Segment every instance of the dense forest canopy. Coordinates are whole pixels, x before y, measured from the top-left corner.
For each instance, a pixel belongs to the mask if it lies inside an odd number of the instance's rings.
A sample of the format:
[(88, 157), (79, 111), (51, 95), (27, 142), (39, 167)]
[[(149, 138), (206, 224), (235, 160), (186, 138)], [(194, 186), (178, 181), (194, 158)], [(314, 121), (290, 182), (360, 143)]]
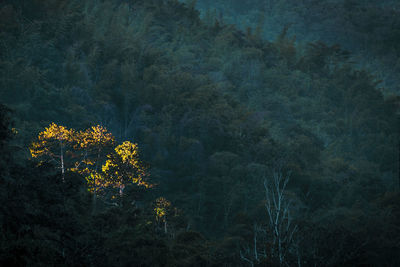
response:
[(5, 0), (0, 3), (0, 164), (0, 266), (340, 266), (396, 266), (400, 264), (399, 126), (398, 61), (399, 52), (398, 11), (396, 1), (368, 1), (363, 6), (357, 1), (263, 1), (259, 0), (235, 1), (119, 0)]
[(333, 45), (338, 44), (344, 49), (351, 51), (352, 60), (360, 69), (367, 69), (377, 77), (385, 87), (385, 94), (400, 94), (399, 80), (400, 72), (400, 66), (399, 62), (400, 52), (399, 40), (400, 36), (400, 2), (396, 0), (365, 0), (361, 1), (353, 0), (327, 0), (323, 1), (309, 0), (221, 0), (197, 0), (196, 5), (201, 12), (201, 16), (207, 19), (215, 17), (221, 17), (228, 23), (234, 24), (244, 31), (250, 29), (269, 40), (273, 40), (280, 34), (283, 27), (289, 27), (289, 33), (296, 37), (299, 46), (306, 42), (322, 41), (327, 44)]

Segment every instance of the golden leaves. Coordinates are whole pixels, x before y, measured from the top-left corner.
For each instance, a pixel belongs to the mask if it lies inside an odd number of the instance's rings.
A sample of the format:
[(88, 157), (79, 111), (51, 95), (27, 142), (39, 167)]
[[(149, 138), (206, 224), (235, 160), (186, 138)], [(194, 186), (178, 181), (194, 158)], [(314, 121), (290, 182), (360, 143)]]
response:
[(170, 208), (171, 204), (172, 203), (163, 197), (158, 197), (160, 198), (156, 199), (155, 207), (154, 209), (157, 221), (158, 220), (162, 220), (164, 221), (168, 213), (168, 209)]
[(76, 145), (81, 148), (83, 148), (98, 147), (99, 148), (107, 146), (112, 145), (115, 143), (115, 139), (113, 135), (107, 131), (107, 129), (99, 125), (95, 126), (93, 126), (90, 128), (84, 131), (80, 131), (76, 136)]
[(115, 187), (119, 187), (124, 184), (129, 182), (144, 186), (147, 188), (151, 185), (143, 180), (146, 174), (146, 169), (141, 163), (138, 156), (138, 149), (137, 145), (127, 141), (120, 145), (115, 148), (114, 153), (107, 154), (107, 159), (105, 163), (102, 167), (102, 172), (107, 176), (109, 180), (115, 182)]
[(74, 138), (74, 130), (67, 129), (63, 126), (59, 126), (53, 122), (43, 131), (39, 133), (37, 141), (32, 143), (30, 150), (31, 156), (35, 158), (41, 156), (46, 156), (55, 157), (58, 153), (53, 153), (52, 150), (65, 147), (68, 144), (72, 143)]
[(30, 148), (29, 149), (32, 157), (35, 158), (47, 153), (47, 149), (38, 142), (34, 142)]
[(137, 149), (137, 144), (134, 144), (130, 143), (132, 142), (127, 141), (123, 142), (124, 143), (120, 145), (115, 148), (115, 152), (119, 155), (124, 163), (126, 163), (136, 166), (138, 162), (137, 159), (138, 154)]
[(44, 131), (39, 134), (38, 141), (55, 140), (69, 142), (73, 140), (74, 130), (68, 129), (67, 128), (63, 126), (59, 126), (55, 123), (51, 123), (49, 127), (45, 128), (45, 131)]
[(33, 158), (45, 156), (51, 160), (61, 159), (64, 168), (65, 155), (69, 155), (70, 166), (65, 170), (78, 173), (84, 176), (87, 182), (89, 191), (95, 193), (110, 187), (115, 188), (123, 189), (127, 183), (133, 183), (147, 187), (152, 186), (143, 179), (147, 176), (146, 169), (139, 160), (138, 145), (127, 141), (126, 141), (114, 148), (115, 140), (114, 136), (104, 127), (99, 125), (91, 127), (83, 131), (77, 131), (52, 123), (43, 131), (39, 133), (37, 141), (33, 142), (29, 149)]
[(94, 172), (89, 172), (89, 176), (88, 174), (85, 178), (88, 185), (88, 191), (92, 193), (96, 193), (97, 192), (97, 188), (100, 188), (105, 186), (102, 182), (105, 180), (100, 173)]

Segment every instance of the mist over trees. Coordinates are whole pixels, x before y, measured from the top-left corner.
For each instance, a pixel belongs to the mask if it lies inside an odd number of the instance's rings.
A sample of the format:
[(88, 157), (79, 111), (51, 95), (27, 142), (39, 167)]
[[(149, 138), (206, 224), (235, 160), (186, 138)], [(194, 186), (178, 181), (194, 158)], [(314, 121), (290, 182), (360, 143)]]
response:
[(387, 266), (400, 265), (399, 124), (398, 55), (398, 4), (394, 1), (297, 1), (248, 1), (106, 0), (93, 1), (87, 0), (5, 0), (0, 3), (0, 196), (0, 266)]
[(298, 1), (288, 0), (249, 0), (245, 1), (237, 0), (226, 1), (222, 0), (197, 0), (196, 5), (201, 12), (201, 16), (207, 20), (221, 17), (226, 23), (234, 24), (243, 31), (250, 30), (268, 40), (274, 40), (281, 32), (284, 27), (289, 27), (289, 33), (296, 38), (300, 47), (303, 43), (321, 41), (330, 45), (338, 45), (342, 48), (351, 52), (351, 56), (357, 67), (368, 70), (373, 73), (385, 88), (384, 94), (399, 94), (400, 90), (398, 78), (400, 74), (399, 64), (400, 48), (399, 43), (400, 33), (398, 29), (400, 25), (400, 2), (391, 0), (366, 0), (362, 1), (350, 0), (317, 1), (313, 0), (302, 0)]

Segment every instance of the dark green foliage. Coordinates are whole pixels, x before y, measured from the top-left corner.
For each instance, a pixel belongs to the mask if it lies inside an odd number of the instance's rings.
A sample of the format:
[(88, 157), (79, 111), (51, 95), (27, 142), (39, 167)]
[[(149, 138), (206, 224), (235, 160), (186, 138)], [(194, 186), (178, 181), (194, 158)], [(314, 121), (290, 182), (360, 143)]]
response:
[(397, 60), (400, 54), (399, 39), (399, 2), (391, 0), (367, 0), (363, 1), (343, 0), (322, 1), (308, 0), (297, 1), (287, 0), (250, 0), (246, 1), (238, 0), (227, 1), (223, 0), (197, 0), (197, 6), (201, 12), (201, 16), (208, 22), (218, 17), (220, 23), (234, 24), (243, 31), (251, 32), (253, 30), (266, 39), (273, 40), (278, 37), (283, 29), (296, 37), (296, 41), (307, 42), (312, 42), (319, 40), (333, 47), (338, 44), (347, 50), (352, 52), (351, 57), (354, 62), (370, 70), (383, 81), (387, 93), (399, 93), (399, 67)]
[[(321, 42), (297, 43), (290, 35), (290, 26), (283, 29), (274, 41), (263, 40), (261, 29), (271, 18), (259, 16), (257, 30), (244, 32), (225, 22), (217, 12), (209, 12), (207, 21), (201, 20), (193, 4), (159, 0), (145, 1), (57, 1), (3, 1), (0, 6), (0, 99), (13, 110), (0, 106), (0, 186), (0, 231), (0, 265), (25, 266), (245, 266), (249, 263), (242, 260), (239, 253), (258, 244), (258, 248), (271, 246), (272, 233), (254, 241), (255, 233), (269, 232), (263, 183), (276, 170), (291, 174), (285, 195), (290, 201), (291, 217), (298, 228), (294, 243), (288, 246), (287, 264), (343, 266), (362, 264), (396, 266), (400, 260), (395, 250), (399, 240), (398, 215), (398, 97), (384, 97), (375, 76), (351, 64), (351, 55), (338, 46)], [(80, 130), (96, 124), (104, 125), (119, 139), (137, 142), (143, 158), (150, 167), (150, 178), (156, 186), (146, 191), (134, 186), (126, 187), (124, 195), (110, 202), (89, 195), (82, 176), (68, 173), (63, 184), (52, 166), (40, 165), (28, 158), (26, 149), (41, 128), (53, 122)], [(265, 1), (231, 1), (238, 12), (254, 2), (271, 14), (274, 9), (282, 9), (285, 1), (269, 1), (270, 6), (264, 6)], [(168, 208), (165, 222), (154, 215), (154, 200), (163, 197), (172, 203)], [(317, 16), (322, 4), (312, 1), (298, 1), (297, 7), (307, 4)], [(254, 259), (254, 265), (276, 265), (276, 257)], [(352, 0), (339, 9), (353, 10)], [(16, 130), (9, 129), (12, 116)], [(370, 44), (371, 51), (379, 46)], [(212, 1), (200, 1), (204, 6)]]
[(5, 149), (5, 147), (10, 139), (12, 134), (10, 127), (11, 122), (10, 121), (10, 109), (5, 106), (6, 105), (0, 104), (0, 148), (1, 150)]

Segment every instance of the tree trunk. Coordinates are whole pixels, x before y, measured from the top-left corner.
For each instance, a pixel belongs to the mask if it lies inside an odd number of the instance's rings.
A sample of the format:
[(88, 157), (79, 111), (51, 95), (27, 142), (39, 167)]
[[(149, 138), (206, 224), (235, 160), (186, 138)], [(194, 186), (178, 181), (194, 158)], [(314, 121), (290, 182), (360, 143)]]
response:
[(60, 153), (61, 167), (62, 177), (62, 181), (65, 182), (65, 169), (64, 164), (63, 149), (63, 145), (61, 141), (60, 144)]

